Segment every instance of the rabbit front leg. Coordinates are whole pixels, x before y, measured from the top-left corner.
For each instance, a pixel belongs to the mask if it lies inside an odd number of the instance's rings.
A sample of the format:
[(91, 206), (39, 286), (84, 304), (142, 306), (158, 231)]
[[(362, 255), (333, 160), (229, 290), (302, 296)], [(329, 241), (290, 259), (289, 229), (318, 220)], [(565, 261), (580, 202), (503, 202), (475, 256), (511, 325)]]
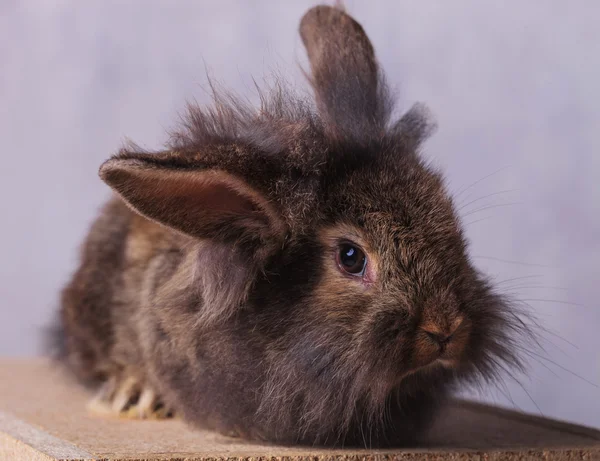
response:
[(105, 416), (116, 416), (120, 418), (133, 419), (163, 419), (173, 417), (173, 412), (169, 407), (165, 405), (160, 397), (148, 383), (143, 383), (133, 376), (129, 375), (122, 378), (114, 376), (105, 382), (97, 393), (89, 403), (88, 408), (92, 413)]

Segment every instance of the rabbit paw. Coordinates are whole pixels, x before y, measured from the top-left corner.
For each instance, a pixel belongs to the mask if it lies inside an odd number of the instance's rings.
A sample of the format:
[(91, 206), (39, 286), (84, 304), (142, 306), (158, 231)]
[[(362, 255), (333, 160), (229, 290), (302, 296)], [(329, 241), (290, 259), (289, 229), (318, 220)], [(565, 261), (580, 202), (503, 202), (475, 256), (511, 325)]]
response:
[(135, 419), (161, 419), (168, 418), (173, 416), (173, 411), (164, 404), (152, 388), (142, 384), (135, 377), (128, 377), (122, 380), (119, 380), (113, 377), (103, 384), (97, 395), (93, 398), (89, 405), (89, 409), (96, 414), (117, 416), (122, 418)]

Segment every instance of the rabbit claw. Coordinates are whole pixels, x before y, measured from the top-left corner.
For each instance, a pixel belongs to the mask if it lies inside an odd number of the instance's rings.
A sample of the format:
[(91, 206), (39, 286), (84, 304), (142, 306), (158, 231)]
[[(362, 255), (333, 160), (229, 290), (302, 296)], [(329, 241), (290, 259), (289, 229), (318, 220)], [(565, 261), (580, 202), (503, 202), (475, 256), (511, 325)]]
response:
[(173, 413), (169, 408), (164, 405), (157, 394), (149, 387), (144, 387), (139, 394), (139, 399), (125, 411), (126, 417), (134, 419), (163, 419), (171, 417)]
[(103, 384), (96, 396), (92, 399), (88, 407), (92, 412), (97, 414), (115, 416), (128, 419), (165, 419), (173, 416), (173, 411), (164, 404), (154, 390), (146, 385), (142, 385), (135, 377), (128, 377), (120, 381), (113, 377)]

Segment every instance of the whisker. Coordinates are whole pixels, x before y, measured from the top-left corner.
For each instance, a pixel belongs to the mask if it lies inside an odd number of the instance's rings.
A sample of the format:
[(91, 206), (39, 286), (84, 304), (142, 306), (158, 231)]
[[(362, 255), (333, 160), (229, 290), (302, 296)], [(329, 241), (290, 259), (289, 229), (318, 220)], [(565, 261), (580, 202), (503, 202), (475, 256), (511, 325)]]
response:
[(470, 201), (467, 204), (459, 203), (459, 208), (456, 210), (460, 212), (463, 208), (464, 208), (474, 203), (485, 199), (490, 197), (508, 193), (517, 191), (520, 189), (513, 189), (509, 190), (505, 190), (489, 194)]
[(496, 281), (495, 284), (498, 285), (506, 283), (513, 281), (535, 278), (543, 277), (543, 275), (537, 274), (535, 275), (530, 275), (518, 277), (511, 278), (499, 281)]
[[(557, 349), (565, 355), (570, 358), (571, 356), (559, 346), (545, 337), (541, 334), (536, 334), (529, 339), (534, 342), (539, 348), (545, 352), (545, 347), (541, 344), (541, 340)], [(547, 334), (553, 336), (571, 346), (577, 350), (579, 350), (578, 346), (555, 332), (537, 322), (534, 321), (534, 325), (535, 329)], [(528, 328), (524, 321), (516, 315), (514, 316), (524, 329)], [(535, 316), (544, 315), (546, 314), (537, 312)], [(528, 306), (530, 305), (526, 303)]]
[(493, 205), (484, 206), (474, 210), (470, 211), (467, 213), (463, 215), (463, 218), (467, 217), (473, 214), (483, 211), (496, 208), (512, 206), (513, 205), (520, 205), (524, 203), (525, 202), (508, 202), (510, 203), (505, 203)]
[(529, 357), (534, 360), (540, 365), (544, 367), (546, 369), (556, 377), (560, 379), (559, 375), (557, 373), (544, 363), (538, 358), (533, 356), (527, 352), (525, 351), (521, 351), (524, 353)]
[(538, 315), (540, 317), (542, 317), (548, 319), (552, 319), (556, 317), (557, 316), (553, 313), (550, 313), (543, 312), (535, 314)]
[[(501, 378), (494, 383), (497, 390), (506, 398), (510, 401), (514, 408), (516, 408), (521, 411), (523, 410), (515, 401), (512, 397), (508, 388), (505, 378)], [(505, 375), (524, 389), (524, 387), (520, 380), (507, 368), (503, 366), (496, 364), (499, 368)]]
[(533, 404), (534, 404), (541, 416), (544, 416), (544, 414), (539, 406), (532, 396), (522, 384), (518, 381), (517, 382), (517, 383), (526, 394)]
[(509, 166), (505, 166), (482, 178), (472, 183), (468, 186), (467, 187), (460, 190), (455, 193), (455, 197), (457, 198), (462, 194), (473, 187), (486, 179), (487, 179), (497, 174), (502, 171), (507, 169), (511, 167)]
[[(502, 394), (512, 405), (512, 406), (520, 411), (524, 411), (523, 410), (515, 401), (510, 394), (507, 387), (505, 382), (502, 380), (496, 384), (496, 390)], [(502, 385), (504, 387), (504, 391), (500, 386)]]
[[(508, 377), (512, 380), (520, 387), (537, 409), (540, 415), (544, 416), (544, 414), (539, 406), (535, 400), (530, 393), (519, 379), (518, 379), (508, 370), (503, 367), (504, 372), (508, 375)], [(515, 405), (518, 408), (522, 411), (522, 409), (517, 405)], [(514, 400), (511, 399), (513, 403), (514, 404)]]
[(531, 354), (542, 360), (544, 360), (565, 371), (573, 376), (578, 378), (596, 388), (600, 389), (599, 385), (570, 370), (556, 362), (550, 359), (525, 348), (524, 349), (521, 345), (520, 350), (528, 354)]
[(572, 302), (560, 300), (545, 299), (535, 298), (531, 298), (527, 299), (521, 299), (518, 301), (525, 302), (545, 302), (573, 306), (577, 307), (586, 308), (588, 308), (584, 305)]
[(468, 226), (469, 226), (478, 222), (488, 220), (493, 216), (488, 216), (486, 217), (472, 221), (466, 222), (465, 225)]
[[(579, 350), (579, 347), (575, 344), (566, 339), (555, 332), (546, 328), (542, 328), (543, 331), (561, 340), (571, 346), (577, 350)], [(553, 343), (549, 341), (552, 345), (562, 351), (562, 349), (561, 349)]]
[(495, 257), (478, 255), (474, 255), (473, 258), (491, 260), (504, 263), (513, 264), (532, 267), (538, 267), (549, 268), (554, 266), (545, 265), (536, 263), (529, 263), (511, 260), (508, 260), (500, 258)]
[[(514, 285), (506, 287), (507, 290), (524, 290), (535, 289), (554, 290), (566, 292), (570, 291), (567, 288), (542, 285)], [(504, 293), (508, 293), (510, 292), (506, 292)]]

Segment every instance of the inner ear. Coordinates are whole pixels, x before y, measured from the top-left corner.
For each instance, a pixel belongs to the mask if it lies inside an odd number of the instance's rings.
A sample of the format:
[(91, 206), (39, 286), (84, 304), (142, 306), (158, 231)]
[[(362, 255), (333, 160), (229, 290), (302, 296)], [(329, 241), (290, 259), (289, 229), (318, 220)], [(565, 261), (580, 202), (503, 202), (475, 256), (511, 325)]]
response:
[[(199, 193), (198, 201), (205, 203), (205, 208), (219, 212), (229, 212), (235, 214), (244, 214), (259, 211), (259, 206), (245, 195), (238, 192), (234, 186), (228, 182), (223, 183), (205, 184), (205, 187), (199, 187), (197, 192)], [(183, 197), (189, 197), (184, 192)]]
[(137, 212), (150, 219), (189, 235), (201, 238), (213, 238), (221, 241), (257, 239), (263, 240), (275, 237), (282, 229), (282, 222), (277, 212), (264, 195), (253, 188), (242, 179), (220, 170), (169, 169), (147, 163), (138, 159), (125, 159), (115, 158), (107, 162), (101, 167), (100, 176), (108, 184)]
[[(241, 181), (223, 171), (177, 171), (163, 172), (151, 170), (142, 174), (137, 180), (137, 186), (148, 191), (151, 199), (155, 200), (157, 205), (162, 205), (165, 210), (157, 210), (166, 219), (170, 221), (169, 215), (177, 214), (183, 212), (203, 221), (207, 221), (206, 217), (213, 215), (226, 215), (229, 219), (240, 218), (250, 218), (268, 224), (269, 210), (265, 200)], [(142, 205), (145, 197), (132, 197), (132, 204)]]

